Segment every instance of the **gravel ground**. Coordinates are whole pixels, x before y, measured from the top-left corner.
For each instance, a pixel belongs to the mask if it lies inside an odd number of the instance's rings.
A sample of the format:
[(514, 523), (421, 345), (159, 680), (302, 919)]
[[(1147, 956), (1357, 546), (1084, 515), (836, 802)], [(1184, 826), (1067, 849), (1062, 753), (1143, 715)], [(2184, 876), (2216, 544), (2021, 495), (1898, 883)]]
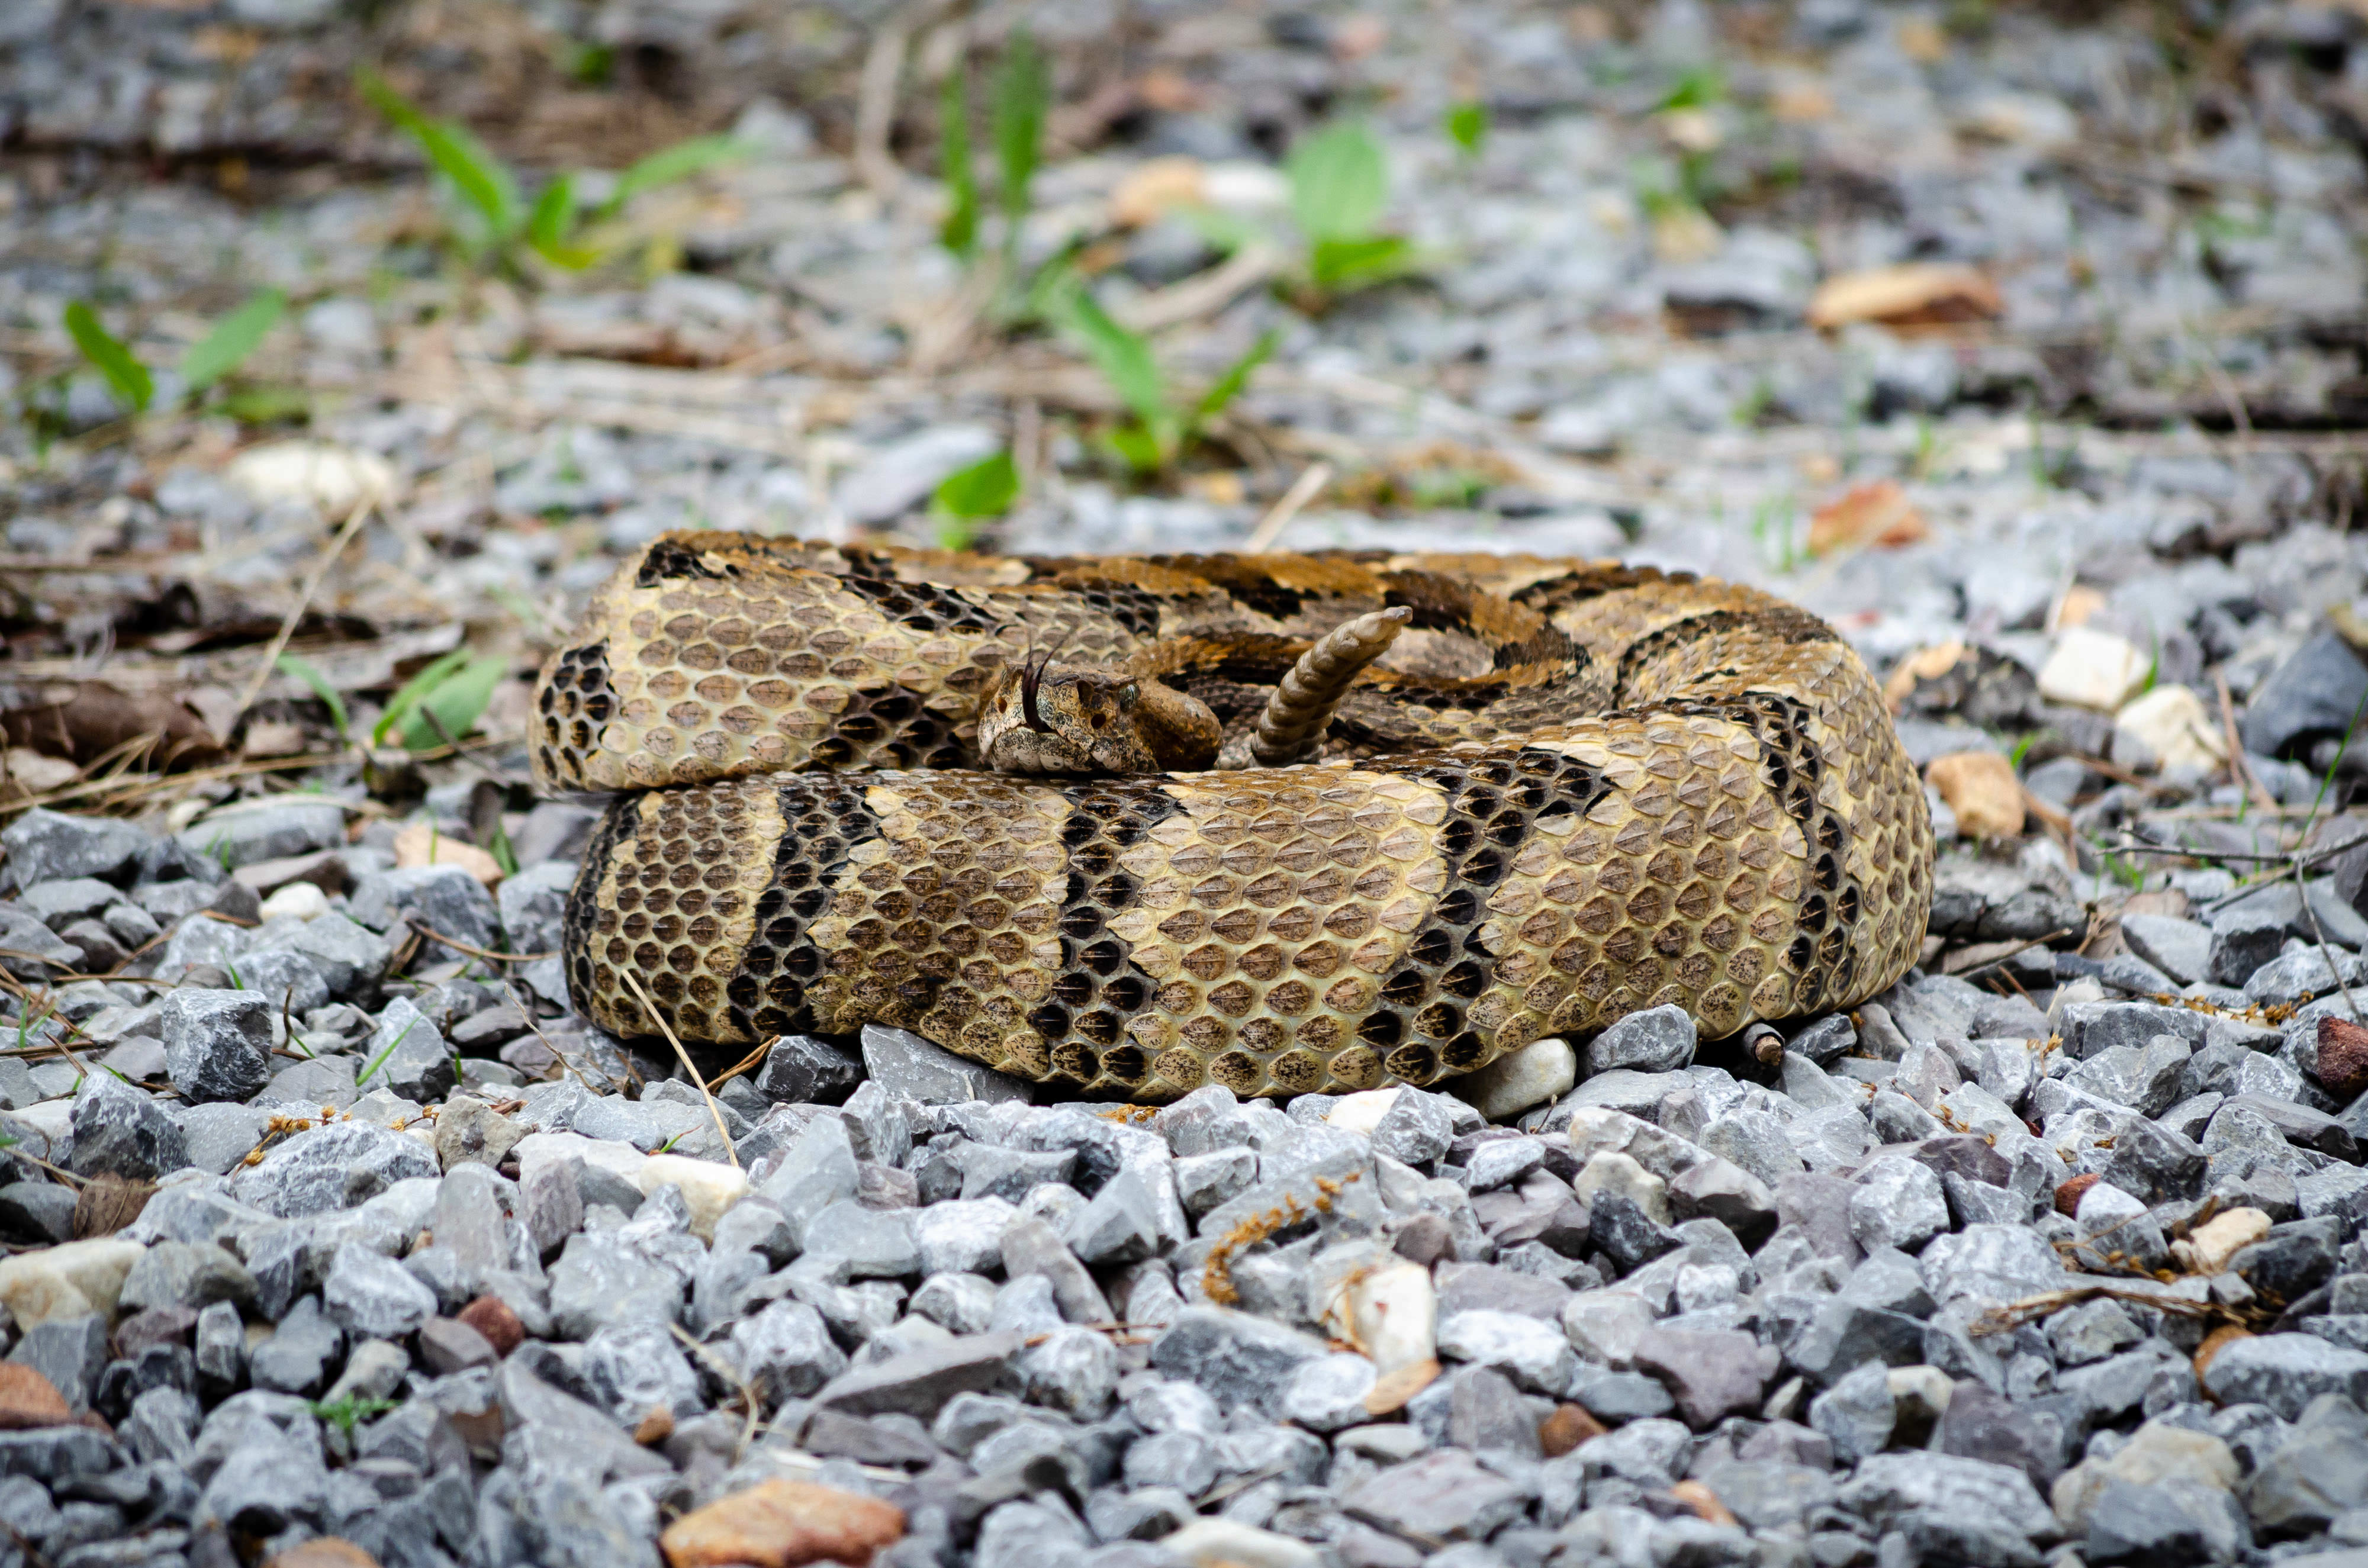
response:
[[(2347, 744), (2368, 700), (2365, 170), (2368, 55), (2359, 7), (2201, 1), (2147, 11), (1991, 5), (1128, 6), (384, 6), (293, 0), (0, 7), (0, 757), (1, 1560), (61, 1567), (878, 1562), (883, 1568), (1696, 1568), (2368, 1561), (2368, 751)], [(936, 541), (938, 482), (1008, 449), (1025, 487), (982, 542), (1048, 552), (1237, 548), (1315, 463), (1326, 471), (1284, 544), (1606, 554), (1757, 583), (1830, 618), (1885, 679), (1944, 835), (1924, 965), (1857, 1010), (1713, 1042), (1668, 1008), (1445, 1086), (1246, 1105), (1213, 1088), (1163, 1108), (1063, 1104), (895, 1030), (775, 1041), (746, 1062), (609, 1038), (574, 1015), (552, 949), (593, 807), (532, 798), (519, 739), (534, 664), (620, 552), (681, 526)], [(1133, 476), (1104, 450), (1121, 401), (1079, 349), (939, 244), (939, 82), (962, 60), (980, 100), (1024, 22), (1052, 62), (1049, 153), (1010, 253), (1028, 274), (1066, 253), (1193, 392), (1272, 331), (1277, 351), (1177, 462)], [(364, 63), (540, 179), (730, 130), (753, 154), (624, 202), (585, 271), (460, 254), (450, 196), (347, 84)], [(1330, 121), (1362, 117), (1415, 276), (1326, 299), (1305, 278), (1281, 154)], [(194, 400), (175, 368), (211, 322), (264, 285), (290, 311), (227, 386)], [(380, 729), (405, 680), (460, 648), (484, 659), (491, 694), (447, 736)], [(144, 413), (79, 357), (62, 322), (78, 299), (158, 374)], [(1486, 106), (1469, 151), (1441, 130), (1453, 105)]]

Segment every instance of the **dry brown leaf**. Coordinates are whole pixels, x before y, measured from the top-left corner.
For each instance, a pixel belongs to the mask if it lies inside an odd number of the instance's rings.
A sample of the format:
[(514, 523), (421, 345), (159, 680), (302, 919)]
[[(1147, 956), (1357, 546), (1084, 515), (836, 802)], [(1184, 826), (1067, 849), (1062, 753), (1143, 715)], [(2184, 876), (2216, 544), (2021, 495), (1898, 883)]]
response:
[(1118, 185), (1111, 197), (1111, 222), (1121, 228), (1147, 226), (1170, 211), (1204, 204), (1206, 198), (1204, 173), (1199, 161), (1187, 156), (1155, 158), (1133, 169)]
[(224, 759), (222, 745), (204, 715), (183, 696), (157, 691), (131, 693), (97, 679), (19, 688), (20, 705), (0, 713), (0, 726), (10, 748), (22, 747), (85, 766), (108, 754), (145, 753), (140, 765), (147, 768), (206, 766)]
[(1441, 1369), (1435, 1358), (1410, 1363), (1381, 1376), (1364, 1400), (1363, 1407), (1368, 1415), (1378, 1418), (1402, 1409), (1413, 1397), (1439, 1377)]
[(757, 1568), (792, 1568), (825, 1559), (863, 1568), (876, 1551), (902, 1538), (905, 1523), (902, 1510), (877, 1499), (808, 1483), (775, 1479), (723, 1497), (677, 1519), (662, 1533), (661, 1548), (671, 1568), (706, 1568), (725, 1564), (754, 1564)]
[(1928, 539), (1930, 527), (1897, 482), (1886, 479), (1854, 487), (1813, 514), (1807, 547), (1811, 555), (1824, 555), (1841, 549), (1868, 545), (1894, 549)]
[(415, 823), (401, 829), (394, 837), (393, 849), (397, 869), (437, 865), (456, 865), (468, 871), (471, 876), (490, 889), (499, 883), (505, 875), (498, 862), (487, 851), (438, 832), (431, 823)]
[(1980, 839), (2020, 837), (2024, 826), (2025, 812), (2021, 784), (2009, 759), (1993, 751), (1973, 750), (1938, 757), (1928, 767), (1927, 778), (1956, 816), (1960, 833)]
[(2252, 1336), (2249, 1331), (2238, 1325), (2231, 1324), (2220, 1326), (2207, 1335), (2199, 1346), (2194, 1355), (2192, 1363), (2194, 1374), (2200, 1384), (2213, 1359), (2228, 1346), (2243, 1338)]
[(1995, 285), (1977, 269), (1956, 264), (1912, 263), (1847, 273), (1826, 280), (1817, 289), (1809, 306), (1809, 324), (1828, 330), (1855, 322), (1873, 322), (1895, 327), (1952, 324), (1995, 318), (2004, 308)]
[(1884, 691), (1889, 706), (1896, 711), (1919, 682), (1941, 677), (1955, 667), (1965, 655), (1967, 646), (1961, 639), (1917, 650), (1900, 659), (1884, 681)]

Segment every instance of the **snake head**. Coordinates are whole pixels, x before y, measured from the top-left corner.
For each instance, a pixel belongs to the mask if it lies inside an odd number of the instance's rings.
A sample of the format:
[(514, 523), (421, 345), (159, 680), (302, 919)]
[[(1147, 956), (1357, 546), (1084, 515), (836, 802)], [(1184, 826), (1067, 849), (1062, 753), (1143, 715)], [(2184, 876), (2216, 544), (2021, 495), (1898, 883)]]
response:
[(985, 764), (996, 771), (1030, 774), (1117, 775), (1206, 768), (1213, 759), (1220, 733), (1212, 714), (1190, 697), (1137, 677), (1123, 666), (1063, 664), (1032, 655), (1001, 671), (984, 695), (978, 722), (978, 746)]

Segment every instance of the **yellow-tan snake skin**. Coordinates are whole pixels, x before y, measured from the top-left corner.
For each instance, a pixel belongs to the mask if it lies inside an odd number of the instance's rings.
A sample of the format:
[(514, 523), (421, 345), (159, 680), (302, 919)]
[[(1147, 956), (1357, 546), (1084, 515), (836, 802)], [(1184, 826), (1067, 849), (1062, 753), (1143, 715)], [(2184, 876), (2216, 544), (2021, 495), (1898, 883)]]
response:
[[(1248, 1096), (1436, 1083), (1548, 1035), (1584, 1036), (1635, 1010), (1676, 1002), (1715, 1039), (1752, 1022), (1850, 1006), (1892, 984), (1920, 951), (1934, 847), (1922, 790), (1862, 663), (1821, 620), (1757, 591), (1678, 574), (1539, 557), (1349, 554), (1017, 560), (698, 532), (664, 536), (618, 573), (541, 675), (533, 762), (546, 791), (620, 790), (588, 848), (566, 911), (564, 954), (577, 1010), (620, 1036), (655, 1033), (629, 971), (681, 1040), (749, 1045), (779, 1033), (897, 1025), (1017, 1076), (1137, 1101), (1165, 1101), (1212, 1082)], [(1058, 643), (1065, 659), (1120, 661), (1164, 645), (1295, 646), (1354, 614), (1408, 604), (1413, 627), (1349, 694), (1313, 766), (1068, 780), (981, 772), (973, 745), (980, 694), (1005, 663)], [(1257, 710), (1247, 674), (1212, 666), (1197, 690), (1233, 726)]]

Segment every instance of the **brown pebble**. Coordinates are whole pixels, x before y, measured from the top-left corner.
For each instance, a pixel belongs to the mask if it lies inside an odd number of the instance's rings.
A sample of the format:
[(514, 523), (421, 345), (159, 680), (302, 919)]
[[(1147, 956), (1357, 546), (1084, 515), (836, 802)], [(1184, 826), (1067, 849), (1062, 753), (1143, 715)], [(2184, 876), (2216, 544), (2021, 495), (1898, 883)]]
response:
[(1580, 1404), (1566, 1403), (1560, 1405), (1539, 1425), (1538, 1436), (1544, 1457), (1551, 1459), (1571, 1452), (1587, 1441), (1605, 1434), (1609, 1429)]
[(2251, 1335), (2249, 1331), (2238, 1325), (2231, 1324), (2223, 1325), (2210, 1332), (2200, 1344), (2192, 1358), (2192, 1370), (2198, 1381), (2202, 1380), (2213, 1359), (2230, 1344)]
[(75, 1418), (62, 1393), (43, 1374), (27, 1363), (0, 1362), (0, 1429), (19, 1429), (71, 1424)]
[(1735, 1526), (1740, 1521), (1720, 1500), (1708, 1485), (1699, 1481), (1686, 1480), (1675, 1483), (1670, 1489), (1670, 1495), (1686, 1506), (1703, 1520), (1713, 1525)]
[(2054, 1206), (2057, 1211), (2066, 1216), (2075, 1216), (2082, 1197), (2100, 1179), (2098, 1173), (2089, 1172), (2071, 1177), (2057, 1187), (2054, 1198)]
[(380, 1568), (378, 1562), (370, 1552), (342, 1538), (318, 1537), (277, 1553), (266, 1561), (263, 1568)]
[(1393, 1239), (1394, 1250), (1409, 1260), (1428, 1268), (1449, 1252), (1452, 1240), (1447, 1221), (1441, 1216), (1425, 1212), (1414, 1217), (1397, 1230)]
[(792, 1568), (825, 1560), (867, 1568), (874, 1551), (901, 1539), (905, 1528), (903, 1510), (877, 1499), (805, 1482), (773, 1480), (726, 1496), (678, 1518), (663, 1532), (660, 1544), (670, 1568), (710, 1568), (724, 1564), (750, 1564), (757, 1568)]
[(470, 1302), (456, 1315), (458, 1321), (471, 1326), (492, 1346), (497, 1356), (506, 1358), (525, 1337), (524, 1328), (513, 1310), (498, 1298), (489, 1295), (477, 1298)]
[(1441, 1369), (1436, 1359), (1428, 1358), (1395, 1369), (1380, 1376), (1363, 1402), (1363, 1407), (1368, 1415), (1378, 1418), (1396, 1412), (1440, 1376)]
[(647, 1447), (662, 1444), (674, 1434), (675, 1420), (670, 1409), (663, 1405), (653, 1405), (643, 1415), (633, 1429), (632, 1437), (637, 1444)]
[(2340, 1099), (2350, 1100), (2368, 1088), (2368, 1028), (2344, 1018), (2325, 1017), (2317, 1024), (2317, 1059), (2315, 1075), (2320, 1084)]

